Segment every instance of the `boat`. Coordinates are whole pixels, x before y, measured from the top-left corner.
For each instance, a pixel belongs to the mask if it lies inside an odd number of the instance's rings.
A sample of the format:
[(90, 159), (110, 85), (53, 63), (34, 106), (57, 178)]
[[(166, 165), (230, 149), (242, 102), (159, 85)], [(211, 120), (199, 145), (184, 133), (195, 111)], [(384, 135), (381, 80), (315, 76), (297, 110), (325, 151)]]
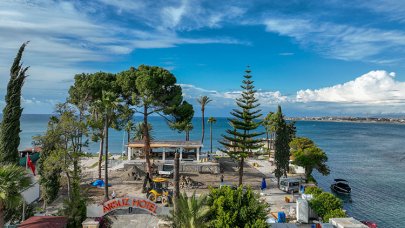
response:
[(337, 193), (344, 194), (350, 194), (351, 192), (351, 188), (348, 183), (348, 181), (343, 179), (334, 179), (335, 183), (334, 183), (330, 186), (331, 190)]
[(366, 227), (373, 228), (377, 228), (377, 224), (373, 222), (369, 221), (362, 221), (360, 222), (364, 224), (368, 226)]

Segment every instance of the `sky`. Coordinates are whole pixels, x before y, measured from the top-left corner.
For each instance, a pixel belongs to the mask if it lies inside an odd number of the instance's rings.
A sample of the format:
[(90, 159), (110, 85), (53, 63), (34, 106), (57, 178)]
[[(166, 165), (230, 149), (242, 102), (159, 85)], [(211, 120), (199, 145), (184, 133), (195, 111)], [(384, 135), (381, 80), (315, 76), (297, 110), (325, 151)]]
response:
[(231, 109), (235, 107), (235, 98), (240, 96), (240, 86), (246, 67), (250, 66), (263, 112), (275, 111), (277, 105), (281, 105), (286, 116), (404, 116), (405, 110), (405, 1), (383, 0), (322, 1), (312, 0), (251, 0), (208, 1), (182, 0), (178, 1), (162, 0), (139, 1), (129, 0), (58, 1), (54, 0), (0, 0), (0, 108), (4, 108), (4, 97), (9, 75), (9, 69), (18, 49), (23, 42), (30, 41), (23, 56), (24, 66), (30, 66), (22, 97), (24, 113), (40, 114), (52, 113), (56, 103), (65, 101), (75, 74), (103, 71), (115, 73), (144, 64), (161, 66), (169, 70), (176, 76), (178, 84), (182, 86), (185, 99), (195, 105), (196, 116), (200, 116), (200, 109), (195, 99), (203, 95), (211, 97), (213, 101), (206, 108), (206, 116), (228, 116)]

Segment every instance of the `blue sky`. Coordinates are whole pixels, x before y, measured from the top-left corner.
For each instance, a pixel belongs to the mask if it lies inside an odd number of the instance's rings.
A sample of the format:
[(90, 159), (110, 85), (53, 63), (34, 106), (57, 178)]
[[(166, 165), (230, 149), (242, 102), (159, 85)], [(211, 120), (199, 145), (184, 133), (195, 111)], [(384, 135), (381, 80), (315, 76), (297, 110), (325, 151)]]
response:
[(51, 113), (55, 104), (65, 99), (76, 73), (103, 71), (118, 72), (140, 64), (158, 65), (167, 68), (175, 74), (187, 100), (195, 104), (195, 99), (202, 95), (209, 95), (214, 100), (207, 109), (208, 115), (227, 116), (240, 92), (239, 87), (245, 66), (250, 64), (263, 111), (272, 111), (280, 103), (288, 116), (355, 115), (402, 115), (405, 111), (404, 99), (405, 95), (405, 2), (384, 0), (322, 1), (197, 1), (191, 0), (173, 1), (96, 0), (92, 1), (1, 0), (0, 8), (0, 107), (4, 107), (4, 97), (9, 67), (19, 46), (26, 40), (30, 40), (24, 58), (24, 64), (31, 66), (29, 76), (23, 90), (24, 113)]

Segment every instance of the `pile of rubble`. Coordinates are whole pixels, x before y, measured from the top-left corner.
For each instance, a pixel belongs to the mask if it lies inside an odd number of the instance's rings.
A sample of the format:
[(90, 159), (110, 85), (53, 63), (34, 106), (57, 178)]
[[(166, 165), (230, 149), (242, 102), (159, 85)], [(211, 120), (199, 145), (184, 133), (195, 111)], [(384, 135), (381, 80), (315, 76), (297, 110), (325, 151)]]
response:
[(134, 181), (143, 180), (141, 179), (145, 176), (145, 172), (141, 170), (135, 166), (133, 166), (128, 168), (120, 175), (120, 177), (121, 181)]
[(180, 182), (179, 184), (181, 189), (193, 189), (198, 188), (204, 185), (202, 182), (194, 181), (191, 177), (183, 175), (180, 178)]

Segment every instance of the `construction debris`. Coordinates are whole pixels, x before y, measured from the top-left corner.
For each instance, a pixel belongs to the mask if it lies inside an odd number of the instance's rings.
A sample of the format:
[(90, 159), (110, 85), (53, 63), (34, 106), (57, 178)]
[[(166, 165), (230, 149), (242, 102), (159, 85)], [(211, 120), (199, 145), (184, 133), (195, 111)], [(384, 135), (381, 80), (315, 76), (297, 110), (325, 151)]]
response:
[(180, 184), (179, 184), (181, 189), (185, 189), (183, 188), (189, 189), (193, 189), (198, 188), (204, 185), (202, 182), (194, 181), (191, 177), (183, 175), (180, 178)]
[(145, 172), (141, 170), (135, 166), (134, 166), (127, 168), (121, 175), (120, 179), (122, 180), (120, 181), (135, 181), (140, 180), (145, 176)]

